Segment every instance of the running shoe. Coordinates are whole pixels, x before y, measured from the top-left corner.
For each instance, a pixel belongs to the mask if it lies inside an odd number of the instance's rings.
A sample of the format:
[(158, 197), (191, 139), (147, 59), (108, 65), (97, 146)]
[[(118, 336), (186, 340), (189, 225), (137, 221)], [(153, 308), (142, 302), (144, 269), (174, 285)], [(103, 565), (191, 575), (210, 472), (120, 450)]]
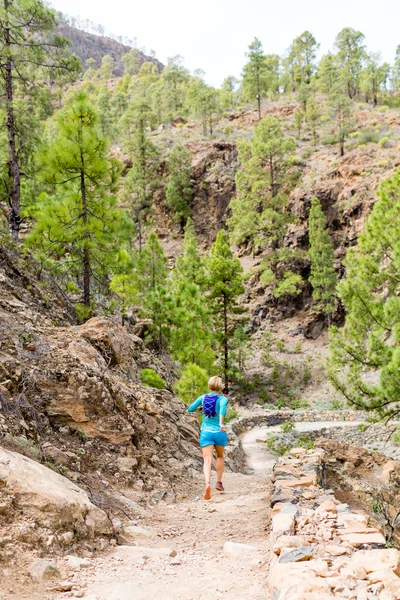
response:
[(222, 482), (216, 482), (215, 490), (216, 489), (218, 491), (223, 492), (225, 491)]
[(211, 500), (211, 486), (209, 483), (206, 487), (204, 495), (204, 500)]

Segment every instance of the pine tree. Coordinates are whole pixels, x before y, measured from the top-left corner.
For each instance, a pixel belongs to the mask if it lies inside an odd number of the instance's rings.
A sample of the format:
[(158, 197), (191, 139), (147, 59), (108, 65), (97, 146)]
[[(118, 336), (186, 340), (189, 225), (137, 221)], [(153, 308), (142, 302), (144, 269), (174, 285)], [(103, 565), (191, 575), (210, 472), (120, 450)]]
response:
[(56, 24), (55, 12), (46, 7), (41, 0), (3, 0), (0, 5), (0, 85), (5, 102), (5, 117), (3, 125), (7, 132), (7, 160), (9, 176), (6, 187), (8, 204), (10, 208), (9, 221), (10, 234), (14, 240), (18, 239), (21, 223), (21, 180), (23, 176), (21, 160), (23, 155), (24, 140), (20, 133), (25, 131), (19, 122), (25, 118), (26, 111), (31, 112), (32, 101), (37, 91), (42, 87), (41, 80), (45, 79), (46, 73), (56, 79), (59, 74), (71, 73), (71, 79), (80, 69), (79, 59), (68, 56), (69, 41), (53, 34)]
[(60, 269), (76, 279), (83, 293), (83, 303), (86, 308), (91, 307), (93, 278), (96, 282), (113, 272), (113, 263), (117, 251), (127, 240), (131, 233), (131, 228), (122, 211), (118, 209), (114, 195), (116, 184), (116, 167), (107, 157), (107, 146), (98, 129), (98, 116), (90, 104), (84, 92), (77, 92), (72, 103), (57, 115), (55, 140), (51, 140), (42, 157), (44, 168), (42, 178), (51, 187), (49, 192), (34, 210), (37, 221), (27, 243), (36, 250), (42, 259), (50, 263), (53, 268)]
[(168, 183), (166, 189), (166, 201), (168, 205), (172, 210), (176, 219), (179, 223), (181, 227), (181, 231), (183, 231), (187, 219), (190, 213), (190, 202), (193, 194), (193, 190), (191, 182), (192, 166), (191, 155), (181, 144), (175, 145), (168, 158), (168, 168), (169, 174)]
[(334, 86), (329, 97), (329, 103), (336, 121), (336, 125), (340, 152), (340, 156), (344, 156), (344, 143), (351, 130), (351, 119), (353, 112), (353, 105), (347, 93), (343, 88), (343, 83), (339, 81)]
[(329, 316), (335, 309), (335, 303), (337, 280), (337, 276), (334, 267), (334, 250), (327, 231), (326, 230), (326, 220), (322, 210), (320, 202), (317, 198), (313, 198), (309, 218), (309, 234), (310, 248), (308, 254), (311, 264), (311, 272), (309, 280), (313, 288), (313, 298), (318, 302), (318, 306), (323, 312)]
[(223, 82), (221, 89), (221, 100), (223, 109), (232, 111), (236, 106), (236, 95), (237, 97), (236, 89), (239, 82), (236, 78), (232, 76), (228, 76)]
[(249, 239), (253, 248), (281, 240), (288, 219), (283, 210), (286, 200), (286, 195), (282, 193), (282, 187), (286, 180), (289, 165), (288, 159), (295, 149), (295, 144), (293, 140), (285, 137), (278, 120), (271, 117), (264, 119), (257, 125), (253, 139), (249, 141), (239, 141), (239, 157), (242, 167), (236, 175), (237, 195), (230, 203), (232, 215), (227, 222), (232, 233), (232, 240), (239, 245)]
[(208, 282), (210, 310), (214, 317), (214, 324), (216, 332), (216, 338), (219, 345), (221, 360), (223, 367), (226, 393), (229, 391), (229, 379), (231, 362), (230, 357), (230, 343), (235, 327), (234, 315), (239, 313), (238, 297), (244, 293), (243, 278), (243, 271), (239, 259), (234, 257), (230, 248), (228, 234), (222, 229), (218, 234), (215, 242), (211, 248), (206, 260), (206, 266), (208, 277)]
[(400, 390), (400, 298), (398, 294), (400, 278), (400, 171), (397, 172), (382, 184), (379, 191), (379, 198), (367, 220), (365, 231), (360, 235), (357, 247), (350, 249), (345, 260), (346, 276), (338, 286), (339, 296), (345, 308), (346, 316), (344, 329), (333, 328), (331, 338), (330, 379), (351, 404), (359, 408), (376, 411), (380, 417), (398, 418)]
[(320, 121), (321, 117), (321, 113), (318, 104), (313, 98), (309, 100), (307, 107), (307, 121), (311, 129), (315, 145), (317, 145), (318, 135), (318, 125)]
[(123, 64), (125, 73), (131, 75), (137, 75), (139, 72), (141, 64), (141, 59), (140, 52), (136, 48), (132, 48), (130, 51), (122, 56), (121, 60)]
[(110, 290), (116, 294), (119, 298), (121, 303), (121, 308), (122, 324), (126, 319), (129, 307), (131, 307), (137, 302), (140, 287), (136, 269), (137, 263), (137, 257), (125, 249), (121, 249), (117, 254), (114, 268), (115, 273), (110, 282)]
[(176, 288), (179, 282), (186, 282), (195, 283), (203, 291), (205, 284), (205, 271), (203, 262), (199, 252), (198, 244), (193, 221), (190, 217), (186, 223), (184, 241), (182, 247), (181, 255), (177, 259), (175, 267), (172, 274), (173, 283)]
[(148, 137), (147, 126), (154, 116), (146, 103), (140, 103), (130, 105), (121, 122), (121, 128), (126, 122), (125, 137), (127, 150), (132, 154), (133, 164), (126, 178), (122, 194), (123, 200), (129, 205), (132, 217), (136, 227), (139, 253), (141, 252), (143, 243), (143, 228), (150, 213), (152, 197), (159, 184), (158, 170), (159, 164), (159, 154), (157, 148)]
[(300, 140), (304, 118), (304, 114), (302, 110), (298, 109), (297, 109), (294, 115), (294, 120), (295, 126), (297, 130), (298, 137)]
[(249, 45), (249, 51), (246, 55), (248, 61), (243, 70), (243, 84), (242, 82), (244, 98), (248, 99), (257, 100), (259, 121), (261, 119), (261, 103), (262, 99), (266, 94), (268, 90), (268, 69), (266, 61), (266, 55), (264, 54), (261, 42), (256, 37), (253, 42)]
[(294, 40), (289, 49), (288, 55), (284, 63), (290, 78), (292, 86), (292, 92), (297, 91), (302, 84), (309, 85), (316, 71), (316, 54), (319, 46), (314, 37), (309, 31), (305, 31), (298, 37)]
[(365, 37), (362, 33), (351, 28), (345, 28), (336, 36), (335, 44), (337, 51), (337, 56), (340, 72), (340, 77), (343, 84), (343, 88), (351, 100), (360, 93), (360, 75), (366, 56), (364, 43)]
[(171, 330), (171, 353), (183, 365), (188, 363), (195, 364), (206, 370), (210, 370), (215, 360), (215, 355), (212, 349), (213, 343), (213, 336), (210, 317), (208, 310), (206, 298), (200, 293), (200, 289), (195, 283), (180, 281), (178, 287), (173, 288), (172, 294), (174, 309), (173, 326)]
[(155, 233), (151, 233), (139, 256), (138, 262), (139, 299), (141, 306), (141, 312), (143, 316), (151, 320), (149, 341), (155, 346), (160, 353), (164, 352), (168, 345), (170, 328), (174, 318), (173, 309), (173, 301), (169, 292), (168, 285), (168, 276), (167, 259)]
[(319, 91), (326, 94), (330, 94), (335, 84), (340, 78), (340, 72), (338, 62), (336, 56), (329, 52), (321, 58), (318, 67), (318, 79), (317, 77), (318, 87)]

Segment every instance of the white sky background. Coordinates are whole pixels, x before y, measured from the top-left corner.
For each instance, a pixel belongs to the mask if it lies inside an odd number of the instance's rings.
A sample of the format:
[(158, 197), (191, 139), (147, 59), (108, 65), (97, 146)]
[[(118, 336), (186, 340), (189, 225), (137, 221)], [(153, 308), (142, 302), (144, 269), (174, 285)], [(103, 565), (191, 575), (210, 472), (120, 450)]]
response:
[(86, 0), (51, 0), (54, 8), (72, 16), (80, 16), (102, 25), (115, 34), (138, 39), (138, 48), (143, 46), (156, 52), (157, 58), (166, 65), (167, 58), (179, 54), (184, 57), (186, 67), (193, 72), (197, 68), (204, 69), (208, 83), (219, 86), (227, 75), (240, 76), (248, 45), (256, 36), (262, 41), (265, 53), (283, 54), (295, 37), (307, 29), (312, 32), (321, 45), (321, 54), (332, 48), (336, 34), (344, 27), (352, 27), (365, 33), (368, 51), (381, 51), (383, 60), (393, 62), (396, 48), (400, 43), (400, 0), (196, 0)]

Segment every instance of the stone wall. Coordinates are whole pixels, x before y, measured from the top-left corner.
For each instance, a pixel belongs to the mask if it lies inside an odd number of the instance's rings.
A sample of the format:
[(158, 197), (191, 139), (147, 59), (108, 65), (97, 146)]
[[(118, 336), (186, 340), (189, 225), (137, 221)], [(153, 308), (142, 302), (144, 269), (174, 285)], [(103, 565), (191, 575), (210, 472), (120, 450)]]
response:
[(272, 600), (325, 600), (329, 598), (348, 598), (352, 600), (395, 600), (400, 598), (400, 552), (393, 548), (386, 548), (386, 539), (376, 522), (362, 509), (351, 509), (349, 505), (336, 498), (333, 491), (325, 489), (327, 454), (322, 448), (308, 450), (296, 448), (277, 460), (273, 473), (273, 489), (271, 504), (271, 524), (270, 543), (273, 555), (268, 580), (269, 589)]
[(259, 426), (271, 426), (278, 425), (286, 421), (300, 422), (349, 421), (361, 421), (365, 420), (365, 413), (358, 411), (347, 410), (333, 411), (317, 411), (309, 409), (307, 410), (287, 410), (267, 411), (263, 414), (257, 414), (242, 418), (232, 424), (233, 431), (238, 435), (247, 429)]

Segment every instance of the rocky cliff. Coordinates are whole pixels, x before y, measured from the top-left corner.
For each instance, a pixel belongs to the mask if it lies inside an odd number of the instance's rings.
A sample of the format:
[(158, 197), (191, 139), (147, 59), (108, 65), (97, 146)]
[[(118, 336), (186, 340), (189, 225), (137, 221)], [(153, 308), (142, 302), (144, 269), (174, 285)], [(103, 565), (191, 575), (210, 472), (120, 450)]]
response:
[[(124, 514), (131, 517), (141, 511), (138, 502), (172, 501), (181, 488), (181, 484), (200, 467), (197, 444), (198, 421), (187, 416), (185, 406), (173, 395), (174, 367), (161, 358), (153, 356), (144, 346), (142, 340), (117, 322), (107, 318), (92, 318), (83, 325), (77, 325), (73, 309), (57, 286), (42, 273), (34, 262), (1, 243), (0, 251), (0, 441), (2, 452), (0, 463), (0, 481), (1, 495), (0, 528), (8, 529), (24, 515), (37, 529), (31, 540), (46, 539), (47, 549), (76, 544), (75, 537), (61, 537), (74, 529), (73, 520), (74, 510), (64, 509), (65, 519), (57, 518), (57, 501), (41, 500), (48, 519), (32, 513), (29, 500), (40, 492), (18, 486), (18, 471), (34, 472), (35, 486), (44, 476), (50, 497), (54, 475), (65, 481), (66, 491), (60, 493), (59, 500), (67, 494), (69, 485), (87, 494), (86, 505), (90, 501), (105, 512), (102, 522)], [(158, 390), (141, 385), (139, 370), (151, 367), (164, 378), (167, 390)], [(95, 525), (84, 528), (75, 526), (77, 539), (88, 535)], [(111, 525), (101, 528), (112, 536)], [(50, 543), (48, 528), (47, 521), (52, 522)], [(43, 463), (39, 470), (33, 465)], [(24, 464), (21, 454), (27, 458)]]

